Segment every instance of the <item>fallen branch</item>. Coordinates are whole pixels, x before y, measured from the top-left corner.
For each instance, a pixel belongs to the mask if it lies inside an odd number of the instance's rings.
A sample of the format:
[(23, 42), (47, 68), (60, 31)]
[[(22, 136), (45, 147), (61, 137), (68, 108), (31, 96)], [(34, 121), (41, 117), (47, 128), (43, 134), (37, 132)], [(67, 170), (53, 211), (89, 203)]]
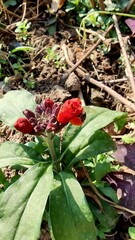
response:
[[(87, 51), (81, 59), (79, 59), (77, 63), (73, 66), (62, 76), (62, 80), (65, 81), (72, 72), (86, 59), (93, 51), (102, 41), (101, 37), (100, 39), (98, 39), (96, 43)], [(103, 36), (104, 37), (108, 34), (113, 27), (113, 24), (111, 25), (110, 26), (105, 32)]]
[[(134, 98), (135, 100), (135, 82), (133, 73), (131, 67), (127, 54), (125, 45), (122, 37), (121, 32), (119, 28), (118, 20), (116, 15), (114, 15), (112, 16), (114, 23), (115, 28), (118, 38), (119, 42), (123, 55), (125, 62), (125, 66), (127, 70), (128, 75), (127, 77), (129, 78), (131, 85), (133, 93)], [(113, 1), (109, 0), (110, 4), (113, 3), (111, 2)]]
[[(102, 83), (97, 81), (89, 76), (89, 74), (78, 68), (77, 67), (76, 71), (78, 74), (80, 76), (86, 81), (95, 85), (105, 91), (109, 94), (114, 98), (118, 100), (123, 103), (123, 104), (127, 106), (134, 111), (135, 111), (135, 104), (134, 104), (125, 98), (109, 87)], [(62, 49), (64, 53), (67, 64), (73, 68), (75, 66), (70, 60), (68, 56), (67, 49), (65, 44), (63, 44), (62, 47)]]

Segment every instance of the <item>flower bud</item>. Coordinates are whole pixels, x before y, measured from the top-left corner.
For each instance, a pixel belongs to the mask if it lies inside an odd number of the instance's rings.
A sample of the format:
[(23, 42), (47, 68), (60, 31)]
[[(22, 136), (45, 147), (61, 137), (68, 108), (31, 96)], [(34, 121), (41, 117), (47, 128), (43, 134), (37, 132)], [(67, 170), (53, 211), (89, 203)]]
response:
[(15, 122), (14, 126), (17, 130), (21, 132), (26, 134), (31, 133), (34, 131), (34, 127), (32, 125), (29, 121), (28, 119), (24, 118), (20, 118)]
[(48, 107), (51, 111), (54, 104), (54, 101), (50, 99), (45, 99), (45, 100), (42, 105), (42, 106), (44, 110), (45, 111)]
[(43, 109), (41, 105), (37, 105), (35, 111), (36, 113), (41, 114), (42, 114), (43, 110)]
[(35, 113), (30, 110), (26, 109), (23, 111), (23, 113), (27, 119), (34, 118), (35, 118)]

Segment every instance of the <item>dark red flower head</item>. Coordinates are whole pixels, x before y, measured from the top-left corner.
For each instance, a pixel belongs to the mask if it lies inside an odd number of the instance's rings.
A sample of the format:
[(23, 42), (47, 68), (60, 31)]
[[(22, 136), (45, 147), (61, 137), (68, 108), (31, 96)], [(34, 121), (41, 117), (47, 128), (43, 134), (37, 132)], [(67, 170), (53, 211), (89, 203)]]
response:
[(34, 131), (34, 127), (33, 126), (29, 121), (28, 119), (24, 118), (20, 118), (15, 122), (14, 126), (17, 130), (23, 133), (28, 134), (33, 132)]
[(67, 100), (63, 105), (60, 103), (54, 103), (51, 99), (47, 99), (42, 103), (39, 105), (37, 105), (34, 112), (28, 109), (26, 109), (22, 111), (25, 117), (26, 118), (20, 118), (15, 122), (14, 127), (21, 132), (27, 134), (32, 134), (39, 135), (46, 132), (50, 132), (57, 133), (66, 125), (70, 122), (71, 124), (80, 126), (81, 125), (82, 125), (85, 119), (85, 115), (81, 102), (82, 101), (78, 98), (74, 98), (70, 100)]
[(81, 101), (79, 98), (75, 98), (68, 100), (64, 103), (59, 112), (57, 117), (57, 121), (62, 124), (67, 124), (69, 122), (74, 125), (78, 125), (78, 126), (83, 124), (85, 117), (83, 116), (85, 116)]
[(57, 116), (61, 106), (61, 103), (56, 103), (54, 102), (50, 99), (45, 99), (41, 104), (36, 106), (35, 111), (35, 112), (30, 111), (32, 110), (26, 109), (22, 111), (22, 112), (26, 118), (19, 118), (14, 125), (15, 128), (20, 131), (24, 133), (31, 133), (35, 135), (39, 135), (43, 133), (50, 132), (56, 133), (60, 131), (64, 126), (57, 121)]

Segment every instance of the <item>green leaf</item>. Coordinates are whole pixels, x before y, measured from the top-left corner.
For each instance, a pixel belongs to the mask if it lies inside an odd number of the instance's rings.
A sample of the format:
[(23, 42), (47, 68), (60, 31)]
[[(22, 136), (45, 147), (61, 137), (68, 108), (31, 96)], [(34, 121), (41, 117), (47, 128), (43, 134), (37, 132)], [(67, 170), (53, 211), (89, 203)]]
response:
[(118, 221), (119, 216), (116, 210), (111, 205), (106, 202), (102, 200), (100, 200), (101, 203), (103, 207), (103, 212), (101, 212), (101, 210), (91, 201), (89, 201), (89, 204), (91, 208), (93, 215), (98, 219), (99, 223), (98, 227), (101, 231), (106, 232), (108, 232), (112, 230), (115, 226)]
[[(115, 144), (111, 138), (106, 132), (99, 130), (89, 139), (89, 144), (77, 153), (75, 157), (72, 160), (67, 167), (71, 167), (72, 166), (78, 161), (83, 159), (87, 159), (91, 157), (97, 156), (99, 154), (107, 152), (111, 150), (115, 150), (116, 149)], [(66, 166), (68, 162), (66, 157), (65, 162)]]
[(25, 52), (29, 51), (33, 51), (35, 49), (33, 47), (25, 46), (21, 46), (17, 47), (10, 52), (14, 53), (20, 51), (25, 51)]
[(135, 137), (130, 134), (126, 134), (122, 136), (122, 141), (128, 144), (132, 144), (135, 143)]
[(4, 174), (0, 168), (0, 184), (4, 184), (8, 181), (7, 180)]
[(75, 5), (71, 3), (68, 3), (65, 10), (67, 12), (71, 11), (75, 9)]
[[(102, 131), (98, 132), (98, 130), (103, 128), (112, 122), (117, 118), (122, 119), (126, 114), (121, 112), (113, 111), (109, 110), (105, 108), (95, 107), (91, 106), (93, 107), (85, 107), (86, 113), (86, 119), (83, 125), (79, 127), (74, 126), (70, 124), (67, 127), (65, 133), (63, 137), (62, 146), (62, 154), (61, 159), (65, 157), (67, 165), (72, 161), (75, 156), (81, 155), (79, 152), (83, 149), (87, 150), (87, 157), (89, 153), (89, 151), (93, 151), (93, 155), (91, 156), (95, 156), (98, 154), (109, 151), (114, 148), (114, 144), (112, 144), (112, 140), (109, 140), (109, 135), (108, 138), (106, 133), (106, 135), (101, 132)], [(101, 147), (100, 147), (102, 143), (102, 136), (104, 141), (104, 148), (106, 148), (106, 150), (101, 152), (103, 146)], [(94, 145), (94, 141), (98, 141), (99, 138), (99, 144), (95, 144), (95, 148)], [(93, 146), (92, 150), (90, 150), (91, 148), (91, 144), (92, 142)], [(84, 154), (82, 150), (82, 156)], [(109, 143), (107, 144), (108, 139)]]
[(116, 132), (117, 132), (122, 129), (125, 125), (127, 121), (127, 115), (125, 115), (122, 119), (120, 118), (121, 119), (117, 118), (114, 123), (114, 128)]
[(60, 239), (69, 240), (84, 240), (88, 239), (91, 240), (95, 240), (96, 238), (96, 230), (92, 214), (85, 198), (85, 196), (81, 187), (77, 180), (75, 178), (73, 174), (65, 172), (61, 172), (57, 177), (55, 183), (55, 187), (50, 196), (50, 216), (52, 229), (55, 240), (62, 240)]
[(115, 11), (117, 6), (117, 4), (113, 3), (109, 4), (107, 4), (106, 11)]
[(106, 239), (106, 238), (105, 234), (101, 231), (98, 230), (98, 235), (100, 238), (101, 239)]
[(24, 166), (33, 165), (38, 162), (43, 162), (45, 161), (39, 153), (32, 148), (25, 145), (19, 143), (9, 142), (5, 142), (0, 145), (0, 168), (7, 166), (21, 165)]
[(49, 155), (48, 145), (47, 144), (42, 137), (38, 136), (36, 136), (35, 139), (35, 141), (25, 143), (27, 144), (24, 144), (32, 148), (38, 152), (38, 153), (43, 154), (48, 154)]
[(107, 162), (100, 162), (102, 163), (97, 163), (94, 169), (95, 178), (97, 182), (100, 182), (103, 177), (108, 173), (110, 172), (111, 168), (111, 163)]
[(54, 24), (49, 25), (47, 30), (50, 36), (53, 36), (55, 34), (57, 27), (57, 22), (52, 23)]
[(23, 89), (24, 90), (14, 90), (7, 93), (6, 93), (2, 99), (0, 99), (0, 120), (4, 122), (6, 124), (12, 127), (14, 126), (14, 124), (19, 117), (24, 117), (22, 110), (28, 109), (34, 111), (36, 104), (33, 95), (27, 91)]
[(128, 233), (132, 240), (135, 240), (135, 227), (129, 227), (128, 229)]
[(79, 5), (80, 0), (69, 0), (69, 3), (71, 3), (75, 5)]
[(94, 28), (97, 24), (97, 18), (99, 15), (99, 13), (97, 12), (92, 12), (94, 13), (90, 12), (92, 13), (87, 17), (87, 15), (85, 19), (86, 23), (89, 22), (91, 23)]
[(102, 187), (98, 187), (98, 190), (99, 188), (101, 192), (105, 195), (111, 199), (116, 203), (118, 204), (119, 200), (118, 202), (118, 198), (115, 190), (109, 186), (106, 186)]
[(53, 176), (52, 171), (52, 166), (46, 167), (46, 164), (39, 163), (34, 166), (25, 172), (25, 174), (17, 181), (8, 188), (0, 197), (0, 206), (1, 204), (0, 213), (0, 234), (1, 234), (0, 238), (4, 240), (18, 240), (22, 239), (29, 240), (37, 240), (39, 236), (40, 232), (40, 227), (47, 199), (51, 189), (52, 185)]
[(7, 7), (11, 6), (15, 6), (17, 3), (17, 1), (15, 0), (9, 0), (5, 2), (4, 1), (4, 5)]

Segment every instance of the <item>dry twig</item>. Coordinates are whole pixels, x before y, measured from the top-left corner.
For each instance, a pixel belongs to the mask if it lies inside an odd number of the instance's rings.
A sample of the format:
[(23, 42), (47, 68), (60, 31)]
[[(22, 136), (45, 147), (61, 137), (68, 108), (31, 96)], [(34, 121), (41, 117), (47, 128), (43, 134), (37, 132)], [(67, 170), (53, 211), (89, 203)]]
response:
[(23, 14), (21, 21), (23, 22), (26, 14), (26, 7), (27, 3), (26, 0), (23, 0), (22, 6)]
[(130, 0), (126, 8), (125, 7), (125, 12), (129, 12), (132, 8), (135, 3), (135, 0)]
[(105, 9), (104, 0), (99, 0), (99, 3), (101, 11), (104, 11)]
[(108, 80), (100, 81), (107, 84), (112, 84), (117, 83), (124, 82), (128, 81), (128, 78), (122, 78), (120, 79), (116, 79)]

